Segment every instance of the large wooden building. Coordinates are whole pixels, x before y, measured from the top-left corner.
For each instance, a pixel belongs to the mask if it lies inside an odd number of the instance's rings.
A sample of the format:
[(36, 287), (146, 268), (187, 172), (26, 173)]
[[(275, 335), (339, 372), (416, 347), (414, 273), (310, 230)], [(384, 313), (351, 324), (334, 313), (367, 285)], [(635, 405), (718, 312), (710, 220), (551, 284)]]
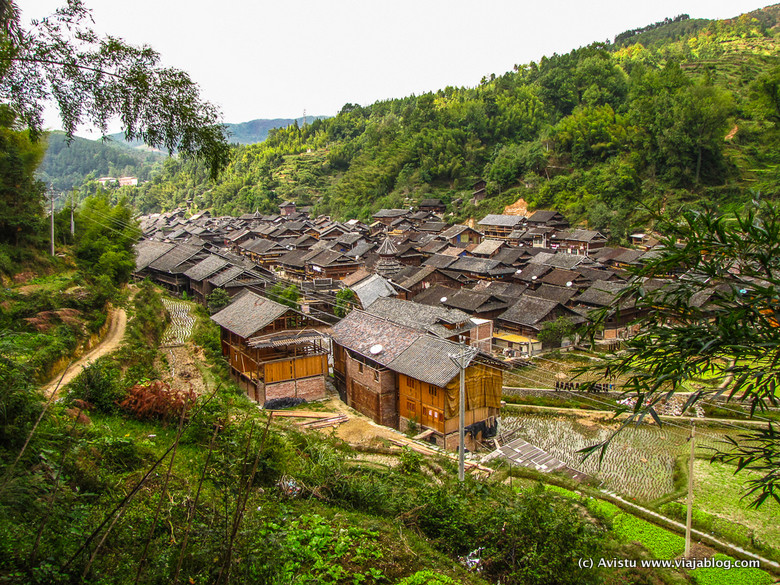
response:
[(325, 379), (328, 374), (328, 352), (325, 338), (319, 331), (305, 328), (311, 324), (308, 318), (291, 308), (260, 296), (249, 290), (238, 295), (231, 304), (211, 317), (220, 326), (222, 352), (229, 362), (231, 375), (250, 398), (262, 404), (273, 398), (296, 397), (311, 400), (325, 397)]
[[(447, 449), (456, 449), (458, 444), (459, 369), (450, 356), (459, 354), (461, 346), (455, 343), (362, 311), (354, 311), (333, 327), (334, 371), (337, 387), (348, 404), (380, 424), (404, 430), (414, 423), (429, 431), (429, 440)], [(484, 440), (494, 432), (499, 411), (503, 376), (499, 362), (470, 348), (468, 354), (471, 358), (466, 369), (466, 402), (467, 448), (474, 450), (478, 441)]]

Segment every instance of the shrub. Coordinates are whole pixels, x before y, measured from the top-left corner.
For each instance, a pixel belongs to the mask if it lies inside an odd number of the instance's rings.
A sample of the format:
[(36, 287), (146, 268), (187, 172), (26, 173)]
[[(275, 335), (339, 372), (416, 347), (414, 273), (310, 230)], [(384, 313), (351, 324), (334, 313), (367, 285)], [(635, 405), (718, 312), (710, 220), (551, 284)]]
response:
[(404, 448), (400, 456), (400, 460), (399, 469), (401, 473), (408, 475), (420, 472), (422, 459), (422, 455), (408, 448)]
[(180, 418), (184, 412), (193, 406), (197, 398), (192, 388), (187, 391), (173, 389), (165, 382), (156, 380), (146, 384), (137, 384), (127, 390), (127, 396), (119, 405), (124, 409), (130, 412), (137, 418), (143, 420), (147, 419), (172, 420)]
[(121, 385), (121, 373), (115, 362), (107, 357), (103, 357), (85, 367), (69, 385), (68, 401), (72, 401), (77, 399), (89, 404), (97, 410), (104, 413), (114, 413), (118, 408), (118, 402), (126, 395)]

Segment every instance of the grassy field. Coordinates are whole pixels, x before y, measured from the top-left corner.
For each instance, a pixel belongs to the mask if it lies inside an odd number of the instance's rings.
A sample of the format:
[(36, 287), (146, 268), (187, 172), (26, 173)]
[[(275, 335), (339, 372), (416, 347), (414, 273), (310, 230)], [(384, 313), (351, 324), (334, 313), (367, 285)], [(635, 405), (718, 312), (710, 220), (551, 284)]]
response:
[(735, 466), (696, 460), (694, 468), (694, 498), (696, 508), (723, 520), (736, 528), (740, 527), (757, 542), (764, 543), (777, 547), (780, 542), (780, 504), (770, 499), (759, 509), (749, 508), (750, 498), (742, 499), (742, 488), (746, 480), (758, 476), (747, 472), (741, 472), (735, 476)]

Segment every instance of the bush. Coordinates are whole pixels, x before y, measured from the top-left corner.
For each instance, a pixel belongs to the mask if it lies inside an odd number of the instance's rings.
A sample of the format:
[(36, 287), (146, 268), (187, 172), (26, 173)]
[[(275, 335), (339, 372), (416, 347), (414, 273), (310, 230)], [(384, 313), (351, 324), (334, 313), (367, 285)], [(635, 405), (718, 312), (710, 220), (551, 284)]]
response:
[(77, 399), (89, 404), (95, 409), (104, 413), (115, 413), (118, 409), (118, 402), (126, 395), (121, 383), (121, 373), (117, 365), (111, 358), (103, 357), (85, 367), (68, 386), (69, 390), (68, 398), (70, 402)]
[(128, 411), (141, 420), (162, 420), (166, 421), (179, 419), (185, 411), (191, 409), (197, 399), (194, 390), (185, 391), (172, 389), (169, 384), (158, 380), (145, 384), (137, 384), (127, 390), (127, 395), (120, 404), (122, 408)]

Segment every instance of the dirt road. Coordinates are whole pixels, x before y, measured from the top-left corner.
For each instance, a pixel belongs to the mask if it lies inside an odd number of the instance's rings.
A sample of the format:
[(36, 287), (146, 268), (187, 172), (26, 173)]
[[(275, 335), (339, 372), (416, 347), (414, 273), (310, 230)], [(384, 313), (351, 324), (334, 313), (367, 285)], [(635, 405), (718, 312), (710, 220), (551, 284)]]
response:
[(65, 373), (61, 383), (62, 371), (43, 387), (44, 392), (47, 397), (53, 392), (59, 383), (58, 393), (66, 385), (81, 372), (82, 368), (89, 363), (94, 361), (101, 357), (110, 353), (118, 348), (123, 338), (125, 332), (127, 321), (127, 316), (125, 310), (120, 308), (116, 308), (111, 311), (109, 329), (104, 339), (95, 347), (90, 350), (76, 362), (72, 363)]

